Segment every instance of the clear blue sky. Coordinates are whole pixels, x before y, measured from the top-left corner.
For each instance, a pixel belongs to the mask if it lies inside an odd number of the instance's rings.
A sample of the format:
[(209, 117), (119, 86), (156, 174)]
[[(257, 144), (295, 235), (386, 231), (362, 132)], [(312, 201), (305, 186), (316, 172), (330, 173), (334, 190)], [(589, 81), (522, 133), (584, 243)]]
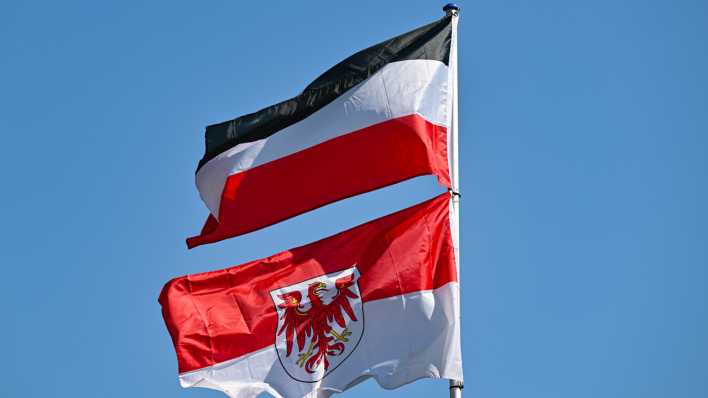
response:
[[(0, 264), (2, 268), (0, 392), (1, 397), (220, 397), (220, 393), (201, 389), (181, 390), (176, 378), (176, 359), (156, 301), (162, 285), (172, 277), (237, 264), (303, 244), (417, 202), (441, 191), (432, 178), (423, 178), (337, 204), (241, 238), (187, 252), (183, 238), (199, 230), (206, 213), (193, 184), (193, 171), (203, 151), (203, 126), (255, 110), (294, 95), (319, 74), (352, 52), (440, 17), (443, 1), (296, 2), (216, 1), (188, 2), (4, 1), (0, 7), (0, 116), (2, 179), (0, 202)], [(704, 1), (494, 1), (464, 1), (460, 28), (463, 339), (467, 397), (502, 398), (708, 397), (708, 160), (708, 4)], [(423, 381), (389, 393), (368, 382), (343, 395), (375, 397), (428, 397), (448, 394), (444, 381)]]

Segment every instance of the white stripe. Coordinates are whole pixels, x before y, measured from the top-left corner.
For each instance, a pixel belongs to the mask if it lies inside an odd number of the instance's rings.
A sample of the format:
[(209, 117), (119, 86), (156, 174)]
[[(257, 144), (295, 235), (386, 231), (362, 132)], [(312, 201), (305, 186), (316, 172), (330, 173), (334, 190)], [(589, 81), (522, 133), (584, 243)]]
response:
[(418, 114), (434, 124), (447, 125), (447, 105), (448, 67), (440, 61), (426, 60), (408, 60), (388, 64), (370, 78), (349, 90), (332, 102), (305, 119), (280, 131), (265, 139), (238, 145), (222, 153), (202, 166), (196, 175), (196, 184), (202, 198), (212, 214), (218, 218), (219, 205), (225, 181), (231, 175), (280, 158), (354, 131), (397, 117)]
[(219, 390), (234, 398), (251, 398), (265, 391), (277, 398), (308, 397), (324, 396), (343, 391), (368, 378), (374, 378), (382, 388), (392, 389), (424, 377), (462, 380), (461, 350), (459, 328), (459, 286), (455, 281), (434, 290), (417, 292), (364, 303), (365, 329), (360, 343), (348, 358), (322, 380), (316, 383), (296, 382), (284, 372), (273, 345), (245, 356), (206, 368), (179, 375), (182, 387), (204, 387)]

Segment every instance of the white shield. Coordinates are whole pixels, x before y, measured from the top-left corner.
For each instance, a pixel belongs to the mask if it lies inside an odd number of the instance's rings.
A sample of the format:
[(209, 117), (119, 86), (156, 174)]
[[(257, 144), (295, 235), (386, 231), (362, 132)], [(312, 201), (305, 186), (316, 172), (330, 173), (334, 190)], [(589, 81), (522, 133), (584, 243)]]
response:
[[(359, 343), (364, 331), (364, 320), (363, 305), (358, 284), (360, 274), (355, 265), (344, 270), (316, 277), (285, 287), (270, 291), (278, 316), (278, 325), (275, 331), (275, 346), (281, 363), (288, 375), (301, 382), (315, 382), (321, 380), (347, 359)], [(290, 352), (288, 352), (288, 337), (290, 341)]]

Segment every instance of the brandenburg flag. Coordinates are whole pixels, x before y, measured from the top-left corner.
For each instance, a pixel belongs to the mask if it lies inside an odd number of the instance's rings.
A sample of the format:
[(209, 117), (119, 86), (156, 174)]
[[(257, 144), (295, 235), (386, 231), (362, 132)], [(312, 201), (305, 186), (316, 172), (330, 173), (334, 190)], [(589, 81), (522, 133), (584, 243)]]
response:
[(458, 271), (455, 255), (449, 194), (445, 193), (428, 201), (310, 244), (231, 268), (175, 278), (165, 286), (160, 296), (164, 319), (173, 341), (179, 365), (179, 378), (183, 387), (205, 387), (220, 390), (232, 397), (247, 398), (266, 392), (276, 397), (306, 397), (325, 396), (345, 390), (371, 377), (384, 388), (391, 389), (424, 377), (462, 380)]

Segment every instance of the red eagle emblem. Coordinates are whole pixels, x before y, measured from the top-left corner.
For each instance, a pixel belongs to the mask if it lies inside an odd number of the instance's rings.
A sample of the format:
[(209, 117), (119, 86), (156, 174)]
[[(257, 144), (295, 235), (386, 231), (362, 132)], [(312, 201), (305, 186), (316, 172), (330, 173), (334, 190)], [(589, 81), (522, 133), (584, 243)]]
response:
[[(291, 376), (302, 381), (314, 381), (325, 376), (333, 365), (333, 359), (337, 359), (335, 367), (352, 351), (363, 331), (361, 300), (357, 282), (358, 278), (358, 271), (354, 267), (337, 273), (325, 275), (285, 288), (271, 292), (279, 317), (276, 335), (276, 343), (283, 365)], [(298, 356), (292, 355), (295, 347)]]

